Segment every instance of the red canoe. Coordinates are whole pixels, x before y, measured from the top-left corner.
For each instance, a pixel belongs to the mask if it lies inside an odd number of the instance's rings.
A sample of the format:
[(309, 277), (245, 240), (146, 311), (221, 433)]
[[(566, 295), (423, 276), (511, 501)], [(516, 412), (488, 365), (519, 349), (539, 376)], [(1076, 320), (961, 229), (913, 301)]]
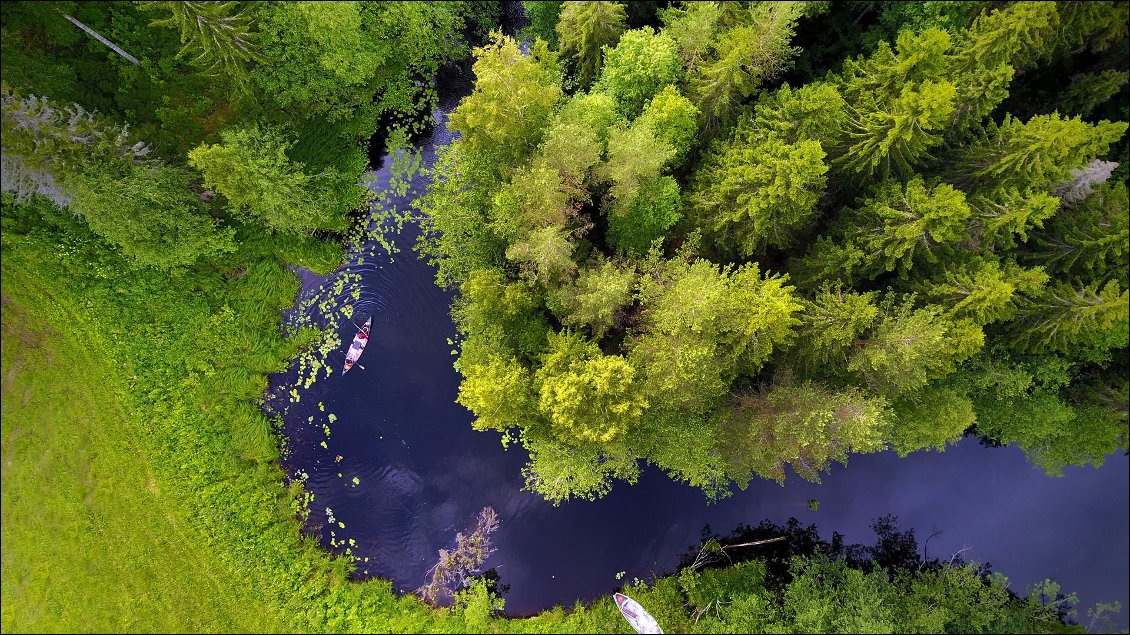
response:
[(354, 366), (361, 355), (368, 341), (371, 327), (371, 316), (360, 329), (353, 339), (352, 343), (346, 355), (343, 374), (348, 372)]

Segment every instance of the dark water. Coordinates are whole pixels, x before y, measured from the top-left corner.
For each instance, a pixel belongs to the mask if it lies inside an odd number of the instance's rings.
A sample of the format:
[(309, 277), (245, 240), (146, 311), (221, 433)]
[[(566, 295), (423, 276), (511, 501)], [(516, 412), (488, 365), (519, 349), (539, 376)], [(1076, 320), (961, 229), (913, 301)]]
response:
[[(705, 524), (720, 533), (767, 518), (781, 524), (793, 515), (805, 523), (816, 523), (826, 538), (836, 529), (850, 542), (872, 543), (869, 522), (880, 515), (897, 514), (903, 528), (916, 528), (920, 544), (935, 528), (944, 532), (929, 543), (930, 556), (947, 556), (969, 546), (965, 558), (991, 562), (1019, 593), (1048, 576), (1080, 594), (1082, 610), (1097, 601), (1119, 600), (1130, 611), (1128, 592), (1128, 471), (1128, 458), (1114, 455), (1102, 469), (1071, 468), (1062, 479), (1050, 478), (1028, 465), (1019, 449), (985, 448), (968, 439), (943, 453), (922, 452), (901, 460), (891, 452), (852, 458), (848, 468), (836, 466), (820, 486), (791, 476), (784, 487), (760, 480), (727, 500), (709, 506), (698, 491), (674, 482), (655, 469), (646, 469), (636, 486), (618, 486), (603, 500), (554, 506), (522, 490), (520, 470), (528, 457), (520, 446), (503, 451), (499, 434), (473, 432), (470, 413), (454, 403), (459, 380), (447, 340), (456, 335), (448, 313), (452, 295), (434, 286), (434, 271), (411, 252), (417, 233), (409, 226), (397, 240), (402, 251), (393, 258), (360, 256), (328, 278), (303, 274), (304, 298), (346, 274), (359, 274), (359, 298), (323, 290), (331, 305), (355, 305), (358, 322), (373, 315), (372, 338), (360, 361), (367, 368), (340, 375), (344, 345), (328, 359), (337, 370), (302, 393), (284, 416), (289, 455), (283, 462), (289, 474), (308, 473), (307, 490), (315, 494), (310, 517), (327, 546), (340, 552), (348, 545), (361, 558), (358, 574), (388, 578), (403, 592), (420, 586), (441, 548), (451, 547), (456, 532), (469, 527), (482, 507), (494, 506), (502, 520), (494, 539), (498, 550), (487, 563), (508, 586), (507, 613), (519, 615), (608, 593), (625, 581), (671, 572), (683, 550), (696, 543)], [(421, 141), (425, 166), (434, 161), (434, 148), (451, 140), (442, 122), (459, 97), (469, 91), (469, 68), (447, 78), (435, 133)], [(377, 188), (389, 181), (389, 160), (374, 174)], [(355, 329), (345, 320), (340, 334), (347, 345)], [(295, 372), (275, 379), (276, 387), (294, 379)], [(412, 185), (420, 192), (427, 180), (417, 176)], [(820, 499), (819, 512), (808, 509), (812, 498)], [(412, 193), (393, 202), (405, 206)], [(326, 508), (331, 507), (335, 522), (328, 522)]]

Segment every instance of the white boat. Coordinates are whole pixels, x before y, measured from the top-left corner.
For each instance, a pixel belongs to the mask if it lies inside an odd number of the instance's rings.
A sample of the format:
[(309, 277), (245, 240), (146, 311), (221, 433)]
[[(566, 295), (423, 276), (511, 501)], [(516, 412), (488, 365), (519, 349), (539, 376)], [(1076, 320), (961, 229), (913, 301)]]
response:
[(615, 593), (614, 598), (621, 613), (637, 633), (646, 634), (661, 634), (664, 632), (653, 617), (637, 602), (624, 594), (619, 593)]
[(356, 364), (368, 341), (371, 325), (371, 316), (360, 329), (353, 339), (352, 343), (346, 355), (343, 373), (346, 373)]

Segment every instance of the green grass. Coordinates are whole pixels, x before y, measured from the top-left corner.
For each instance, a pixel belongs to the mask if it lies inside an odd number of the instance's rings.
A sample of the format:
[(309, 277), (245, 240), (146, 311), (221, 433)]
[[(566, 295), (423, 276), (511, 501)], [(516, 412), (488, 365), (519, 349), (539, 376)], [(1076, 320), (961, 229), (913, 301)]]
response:
[(137, 436), (143, 432), (118, 398), (117, 381), (103, 360), (111, 359), (93, 341), (80, 338), (82, 327), (70, 315), (48, 325), (32, 307), (58, 306), (48, 294), (20, 282), (6, 271), (3, 279), (2, 340), (2, 620), (3, 632), (191, 631), (225, 631), (248, 632), (285, 630), (274, 611), (254, 597), (250, 581), (239, 581), (207, 546), (207, 542), (157, 477)]

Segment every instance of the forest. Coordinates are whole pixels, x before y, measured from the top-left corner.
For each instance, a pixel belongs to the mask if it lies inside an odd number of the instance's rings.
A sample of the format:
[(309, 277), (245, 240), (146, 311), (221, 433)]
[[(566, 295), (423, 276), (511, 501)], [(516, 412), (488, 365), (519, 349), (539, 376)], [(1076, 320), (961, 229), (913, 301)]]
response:
[(535, 18), (538, 40), (525, 56), (514, 39), (498, 38), (475, 51), (476, 89), (450, 117), (461, 138), (441, 158), (433, 191), (421, 203), (429, 231), (421, 250), (436, 263), (438, 283), (458, 287), (460, 402), (476, 414), (475, 428), (497, 430), (528, 448), (527, 486), (554, 501), (602, 496), (618, 481), (634, 482), (644, 461), (717, 497), (758, 477), (783, 480), (788, 469), (815, 481), (831, 462), (892, 447), (901, 455), (945, 446), (970, 432), (992, 443), (1016, 445), (1051, 475), (1068, 465), (1101, 465), (1106, 455), (1127, 448), (1127, 224), (1125, 62), (1124, 6), (1016, 3), (990, 10), (978, 4), (890, 5), (882, 18), (898, 25), (897, 35), (830, 68), (810, 67), (817, 55), (794, 44), (805, 21), (828, 20), (828, 3), (700, 3), (660, 10), (660, 27), (629, 28), (627, 12), (615, 3), (569, 3), (551, 31)]
[[(435, 267), (435, 284), (455, 293), (457, 403), (473, 414), (473, 427), (529, 454), (524, 487), (556, 505), (582, 504), (631, 486), (649, 464), (717, 502), (758, 480), (819, 479), (857, 453), (942, 451), (963, 437), (1018, 449), (1051, 478), (1070, 466), (1094, 466), (1130, 449), (1130, 207), (1128, 203), (1130, 2), (522, 2), (528, 24), (515, 35), (503, 35), (504, 2), (78, 2), (0, 3), (3, 327), (3, 631), (104, 631), (629, 632), (610, 597), (528, 617), (505, 616), (503, 593), (484, 576), (437, 609), (379, 579), (353, 580), (358, 558), (327, 551), (304, 528), (309, 499), (280, 467), (281, 421), (263, 412), (268, 376), (325, 351), (326, 333), (281, 325), (299, 290), (296, 268), (329, 275), (355, 245), (418, 222), (417, 255)], [(827, 541), (798, 524), (745, 526), (729, 537), (705, 536), (671, 575), (624, 585), (671, 632), (1078, 632), (1103, 627), (1114, 604), (1077, 611), (1076, 598), (1051, 580), (1022, 590), (985, 564), (920, 555), (914, 532), (879, 518), (875, 548)], [(474, 74), (473, 90), (447, 118), (456, 140), (440, 150), (428, 189), (409, 210), (385, 210), (365, 183), (373, 152), (407, 146), (433, 124), (441, 74), (462, 63)], [(726, 543), (788, 535), (788, 547), (729, 556)]]

